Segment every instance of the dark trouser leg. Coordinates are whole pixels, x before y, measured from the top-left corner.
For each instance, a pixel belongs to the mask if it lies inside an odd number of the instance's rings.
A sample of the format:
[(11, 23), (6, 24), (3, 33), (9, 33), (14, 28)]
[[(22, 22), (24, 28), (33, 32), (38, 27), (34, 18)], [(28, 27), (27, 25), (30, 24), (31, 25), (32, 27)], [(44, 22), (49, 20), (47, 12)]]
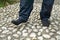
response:
[(20, 0), (20, 6), (19, 17), (23, 19), (23, 20), (27, 20), (28, 19), (33, 8), (33, 4), (34, 0)]
[(42, 7), (40, 14), (41, 19), (48, 18), (49, 20), (51, 13), (54, 2), (54, 0), (43, 0)]

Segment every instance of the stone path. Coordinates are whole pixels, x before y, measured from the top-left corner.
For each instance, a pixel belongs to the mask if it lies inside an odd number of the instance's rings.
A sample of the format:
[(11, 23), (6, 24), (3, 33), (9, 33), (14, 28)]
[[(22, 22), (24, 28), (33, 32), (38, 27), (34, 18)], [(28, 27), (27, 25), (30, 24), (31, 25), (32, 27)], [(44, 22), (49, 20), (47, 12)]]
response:
[(30, 16), (27, 22), (25, 23), (23, 23), (17, 26), (11, 23), (11, 20), (16, 19), (18, 18), (19, 4), (18, 2), (17, 4), (6, 6), (8, 7), (0, 8), (0, 40), (58, 40), (59, 39), (60, 40), (60, 5), (53, 5), (53, 9), (51, 13), (51, 19), (50, 17), (51, 23), (51, 25), (47, 28), (48, 27), (43, 27), (41, 23), (40, 17), (39, 13), (41, 9), (41, 3), (40, 3), (35, 4), (34, 2), (34, 7), (33, 11), (32, 11)]

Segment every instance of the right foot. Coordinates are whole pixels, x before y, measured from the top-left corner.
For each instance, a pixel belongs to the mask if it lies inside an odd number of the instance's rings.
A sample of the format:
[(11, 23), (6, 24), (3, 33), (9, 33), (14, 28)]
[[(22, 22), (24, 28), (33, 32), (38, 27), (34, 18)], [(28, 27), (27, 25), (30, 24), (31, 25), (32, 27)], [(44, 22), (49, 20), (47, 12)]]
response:
[(16, 19), (18, 20), (12, 20), (11, 22), (16, 25), (19, 25), (21, 23), (25, 23), (27, 21)]

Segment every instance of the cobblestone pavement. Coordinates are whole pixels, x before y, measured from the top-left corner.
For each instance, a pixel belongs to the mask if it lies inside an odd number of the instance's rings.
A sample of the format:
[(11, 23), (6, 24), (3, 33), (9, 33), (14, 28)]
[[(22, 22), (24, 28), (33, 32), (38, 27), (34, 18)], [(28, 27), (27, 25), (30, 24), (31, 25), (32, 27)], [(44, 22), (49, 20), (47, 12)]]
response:
[(53, 5), (53, 9), (51, 13), (50, 22), (51, 20), (51, 25), (48, 27), (44, 27), (42, 26), (39, 13), (41, 9), (41, 3), (40, 3), (35, 4), (34, 2), (34, 7), (33, 11), (32, 11), (30, 16), (27, 22), (25, 23), (23, 23), (17, 26), (11, 23), (11, 20), (16, 19), (18, 18), (19, 4), (18, 2), (17, 4), (6, 6), (8, 7), (0, 8), (0, 40), (55, 40), (59, 39), (60, 40), (59, 37), (60, 39), (60, 8), (59, 10), (60, 6), (60, 5)]

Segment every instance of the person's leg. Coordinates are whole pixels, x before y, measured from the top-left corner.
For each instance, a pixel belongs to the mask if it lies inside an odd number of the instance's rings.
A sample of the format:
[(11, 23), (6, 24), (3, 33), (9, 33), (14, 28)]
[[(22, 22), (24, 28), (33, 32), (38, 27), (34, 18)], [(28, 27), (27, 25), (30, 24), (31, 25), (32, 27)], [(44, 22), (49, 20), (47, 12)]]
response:
[(53, 8), (54, 0), (43, 0), (42, 7), (40, 14), (40, 16), (43, 26), (49, 26), (50, 22), (48, 19), (50, 18), (52, 9)]
[(24, 20), (28, 20), (28, 19), (33, 8), (33, 4), (34, 0), (20, 0), (20, 6), (19, 17), (23, 18)]
[(12, 23), (16, 25), (20, 25), (19, 24), (27, 21), (33, 8), (33, 4), (34, 0), (20, 0), (20, 5), (19, 18), (16, 20), (12, 20)]
[(42, 7), (40, 14), (41, 19), (48, 18), (49, 19), (51, 15), (52, 8), (54, 3), (54, 0), (43, 0)]

